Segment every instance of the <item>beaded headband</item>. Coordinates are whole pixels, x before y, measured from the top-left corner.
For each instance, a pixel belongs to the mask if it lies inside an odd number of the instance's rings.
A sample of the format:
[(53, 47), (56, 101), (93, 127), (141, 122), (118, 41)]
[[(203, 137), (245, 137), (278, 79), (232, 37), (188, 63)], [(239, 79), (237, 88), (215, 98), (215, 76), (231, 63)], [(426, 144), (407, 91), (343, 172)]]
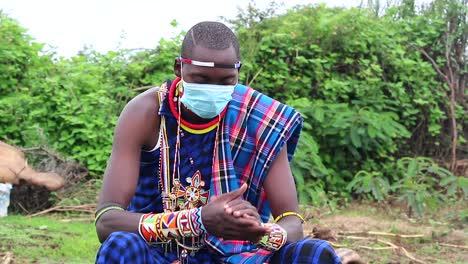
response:
[(182, 56), (179, 56), (178, 58), (181, 62), (192, 65), (204, 67), (223, 68), (227, 68), (240, 69), (242, 65), (241, 61), (239, 61), (233, 64), (221, 64), (213, 62), (205, 62), (194, 60), (189, 59), (185, 58), (182, 58)]

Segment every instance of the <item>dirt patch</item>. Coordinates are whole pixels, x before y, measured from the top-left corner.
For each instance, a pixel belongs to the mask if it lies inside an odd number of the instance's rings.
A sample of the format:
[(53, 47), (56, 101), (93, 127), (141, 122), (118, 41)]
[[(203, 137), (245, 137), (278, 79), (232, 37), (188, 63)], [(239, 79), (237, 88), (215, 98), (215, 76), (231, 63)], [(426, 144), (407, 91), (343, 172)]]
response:
[[(354, 249), (367, 263), (416, 263), (420, 261), (427, 263), (468, 263), (468, 235), (464, 225), (460, 228), (460, 223), (451, 223), (442, 213), (425, 219), (409, 219), (400, 208), (395, 208), (373, 204), (352, 204), (346, 208), (331, 212), (324, 210), (320, 212), (316, 209), (304, 208), (304, 214), (309, 218), (304, 227), (306, 235), (313, 237), (318, 234), (321, 238), (330, 241), (337, 249), (342, 247)], [(422, 235), (417, 237), (411, 237), (391, 236), (396, 235)], [(457, 205), (452, 211), (460, 209)], [(444, 212), (451, 211), (445, 208)], [(412, 257), (418, 261), (411, 260)], [(452, 245), (461, 247), (452, 247)]]

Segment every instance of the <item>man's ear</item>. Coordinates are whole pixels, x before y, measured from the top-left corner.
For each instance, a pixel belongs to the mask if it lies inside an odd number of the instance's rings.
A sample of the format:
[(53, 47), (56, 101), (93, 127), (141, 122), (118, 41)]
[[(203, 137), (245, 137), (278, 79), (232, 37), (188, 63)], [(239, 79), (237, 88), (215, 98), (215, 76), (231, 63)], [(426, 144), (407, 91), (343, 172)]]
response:
[(182, 65), (179, 57), (176, 57), (174, 63), (174, 72), (177, 77), (181, 77), (181, 69)]

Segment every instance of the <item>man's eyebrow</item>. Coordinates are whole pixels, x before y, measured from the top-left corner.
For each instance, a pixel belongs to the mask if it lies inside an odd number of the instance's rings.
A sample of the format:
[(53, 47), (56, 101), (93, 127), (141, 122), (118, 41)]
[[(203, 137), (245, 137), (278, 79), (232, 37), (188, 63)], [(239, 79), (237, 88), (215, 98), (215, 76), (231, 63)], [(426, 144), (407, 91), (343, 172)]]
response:
[[(193, 69), (195, 70), (191, 70), (188, 74), (192, 76), (198, 76), (210, 78), (209, 74), (202, 70), (197, 70)], [(233, 72), (231, 73), (227, 73), (225, 76), (221, 76), (222, 79), (230, 78), (235, 77), (237, 72)]]

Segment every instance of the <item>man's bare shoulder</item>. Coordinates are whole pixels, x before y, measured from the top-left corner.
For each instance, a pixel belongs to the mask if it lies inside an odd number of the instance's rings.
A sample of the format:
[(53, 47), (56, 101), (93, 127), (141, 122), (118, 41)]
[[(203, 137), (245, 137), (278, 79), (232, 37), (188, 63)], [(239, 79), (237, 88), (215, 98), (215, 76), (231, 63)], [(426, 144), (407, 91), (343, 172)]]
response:
[(159, 107), (158, 97), (159, 87), (153, 87), (142, 93), (141, 93), (128, 102), (123, 111), (131, 116), (136, 118), (140, 117), (144, 117), (157, 115)]
[(159, 88), (154, 87), (138, 95), (128, 102), (120, 115), (118, 123), (114, 134), (119, 135), (114, 141), (120, 142), (121, 141), (129, 145), (129, 136), (140, 147), (145, 149), (153, 147), (157, 141), (157, 136), (160, 119), (158, 114), (159, 108), (159, 100), (158, 98)]

